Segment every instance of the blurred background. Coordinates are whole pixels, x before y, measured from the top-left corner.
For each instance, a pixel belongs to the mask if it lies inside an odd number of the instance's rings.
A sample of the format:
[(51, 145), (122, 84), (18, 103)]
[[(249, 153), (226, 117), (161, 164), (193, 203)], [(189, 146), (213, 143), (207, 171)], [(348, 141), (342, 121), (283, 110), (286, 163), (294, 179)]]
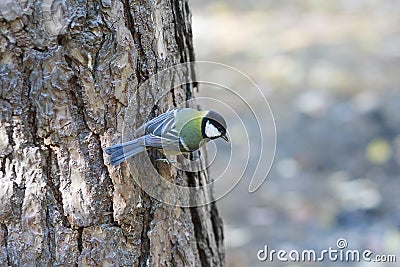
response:
[[(328, 266), (400, 266), (400, 23), (400, 0), (338, 0), (332, 1), (310, 0), (272, 0), (228, 1), (194, 0), (190, 2), (193, 15), (193, 33), (197, 60), (210, 60), (233, 66), (248, 75), (258, 84), (269, 101), (276, 120), (278, 142), (275, 161), (267, 180), (255, 194), (247, 193), (248, 182), (242, 182), (229, 194), (217, 202), (225, 227), (225, 239), (227, 262), (229, 267), (250, 266), (315, 266), (319, 264), (270, 261), (262, 262), (257, 259), (257, 251), (267, 245), (271, 249), (299, 250), (336, 248), (336, 242), (340, 237), (347, 240), (349, 249), (370, 249), (376, 254), (396, 254), (398, 263), (343, 263), (323, 262)], [(212, 167), (219, 169), (218, 162)]]

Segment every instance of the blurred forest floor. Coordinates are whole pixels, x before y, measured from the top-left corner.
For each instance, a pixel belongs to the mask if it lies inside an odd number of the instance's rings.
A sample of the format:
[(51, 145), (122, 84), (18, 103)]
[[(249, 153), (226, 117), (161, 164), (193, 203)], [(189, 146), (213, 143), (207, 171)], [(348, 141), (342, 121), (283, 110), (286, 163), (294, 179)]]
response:
[[(228, 266), (310, 266), (310, 263), (259, 262), (255, 253), (266, 245), (273, 249), (319, 249), (336, 248), (336, 239), (347, 238), (349, 249), (369, 249), (378, 254), (395, 254), (400, 265), (400, 89), (400, 0), (354, 0), (348, 1), (290, 0), (214, 1), (194, 0), (189, 3), (192, 9), (196, 58), (224, 63), (237, 68), (251, 77), (262, 89), (269, 101), (276, 120), (278, 141), (276, 158), (269, 177), (260, 190), (253, 194), (247, 193), (247, 184), (243, 183), (217, 203), (225, 224), (225, 232)], [(324, 262), (328, 266), (344, 266), (345, 263)], [(373, 266), (362, 262), (345, 266)], [(397, 266), (394, 264), (381, 264), (378, 266)]]

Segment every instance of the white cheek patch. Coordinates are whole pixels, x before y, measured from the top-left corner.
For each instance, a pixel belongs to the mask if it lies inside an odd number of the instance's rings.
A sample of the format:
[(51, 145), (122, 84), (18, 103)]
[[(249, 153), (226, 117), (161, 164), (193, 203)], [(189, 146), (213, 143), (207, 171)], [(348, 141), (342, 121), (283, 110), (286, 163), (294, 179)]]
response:
[(221, 136), (221, 134), (217, 128), (208, 121), (207, 121), (205, 129), (205, 132), (206, 136), (210, 138), (217, 137)]

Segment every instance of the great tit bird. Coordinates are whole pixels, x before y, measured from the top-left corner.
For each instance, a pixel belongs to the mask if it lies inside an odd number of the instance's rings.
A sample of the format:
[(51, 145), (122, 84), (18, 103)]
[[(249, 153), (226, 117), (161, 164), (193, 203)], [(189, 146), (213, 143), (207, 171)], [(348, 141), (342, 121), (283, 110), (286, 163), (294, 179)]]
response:
[(221, 137), (228, 142), (229, 140), (226, 134), (226, 123), (223, 117), (215, 111), (200, 111), (189, 108), (180, 108), (178, 109), (170, 110), (154, 118), (143, 125), (136, 130), (135, 134), (145, 133), (144, 135), (135, 139), (121, 144), (117, 144), (106, 148), (105, 151), (110, 157), (110, 163), (114, 166), (131, 157), (150, 148), (155, 148), (162, 149), (167, 154), (179, 154), (192, 152), (198, 149), (210, 140)]

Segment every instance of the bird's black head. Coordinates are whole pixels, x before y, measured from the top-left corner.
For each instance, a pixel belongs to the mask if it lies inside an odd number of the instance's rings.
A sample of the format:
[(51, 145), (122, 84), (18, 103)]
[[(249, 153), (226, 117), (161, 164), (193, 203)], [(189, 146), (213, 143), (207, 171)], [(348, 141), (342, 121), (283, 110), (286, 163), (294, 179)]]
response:
[(213, 111), (208, 111), (208, 112), (202, 120), (202, 134), (203, 138), (214, 139), (221, 137), (226, 141), (230, 141), (229, 140), (226, 135), (226, 123), (223, 117), (219, 114)]

